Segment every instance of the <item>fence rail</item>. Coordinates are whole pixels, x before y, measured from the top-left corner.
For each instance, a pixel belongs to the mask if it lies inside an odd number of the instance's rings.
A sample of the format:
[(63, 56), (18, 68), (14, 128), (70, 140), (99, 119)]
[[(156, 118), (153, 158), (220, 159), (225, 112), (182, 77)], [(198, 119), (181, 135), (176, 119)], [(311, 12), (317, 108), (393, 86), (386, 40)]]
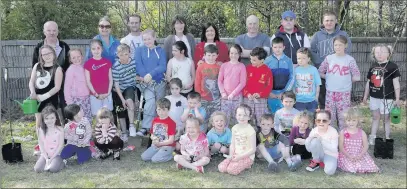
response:
[[(17, 103), (13, 103), (8, 99), (23, 100), (29, 95), (28, 83), (31, 70), (33, 49), (40, 40), (13, 40), (11, 41), (1, 41), (1, 61), (2, 65), (1, 76), (1, 106), (2, 114), (9, 111), (18, 110)], [(406, 99), (406, 87), (407, 75), (406, 71), (407, 53), (407, 38), (388, 38), (366, 37), (355, 37), (351, 39), (353, 45), (351, 54), (355, 59), (361, 72), (361, 81), (354, 83), (352, 91), (352, 100), (359, 100), (363, 95), (364, 88), (367, 78), (366, 79), (367, 72), (372, 63), (371, 52), (372, 47), (380, 43), (383, 43), (391, 45), (395, 44), (393, 55), (391, 59), (393, 61), (398, 65), (401, 73), (401, 98)], [(63, 40), (71, 46), (69, 47), (76, 47), (81, 49), (84, 51), (91, 39), (68, 39), (70, 40)], [(234, 38), (222, 38), (221, 40), (228, 44), (229, 46), (234, 43)], [(163, 45), (164, 39), (161, 38), (156, 40), (159, 45)], [(8, 82), (5, 82), (4, 77), (5, 68), (7, 70)], [(199, 42), (198, 38), (194, 39)]]

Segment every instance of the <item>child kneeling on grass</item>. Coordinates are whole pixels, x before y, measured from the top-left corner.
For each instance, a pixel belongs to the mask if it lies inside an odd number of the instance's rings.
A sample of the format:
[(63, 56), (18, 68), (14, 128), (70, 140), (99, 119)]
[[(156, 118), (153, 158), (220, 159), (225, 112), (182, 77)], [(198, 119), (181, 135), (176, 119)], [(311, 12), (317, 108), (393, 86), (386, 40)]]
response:
[(156, 109), (158, 116), (153, 119), (151, 128), (150, 129), (152, 144), (146, 151), (145, 150), (141, 156), (143, 161), (150, 161), (154, 163), (157, 163), (170, 161), (173, 157), (172, 153), (175, 148), (175, 140), (174, 140), (176, 132), (176, 124), (169, 116), (169, 110), (171, 106), (171, 102), (166, 98), (162, 98), (156, 102)]
[(174, 155), (174, 161), (177, 161), (176, 165), (178, 169), (185, 167), (196, 171), (199, 173), (204, 173), (204, 168), (202, 167), (206, 165), (210, 162), (208, 141), (206, 137), (205, 133), (200, 131), (199, 119), (191, 117), (186, 120), (186, 134), (182, 135), (180, 139), (181, 149), (181, 155)]
[(91, 151), (89, 148), (92, 135), (92, 128), (90, 124), (88, 118), (84, 117), (84, 113), (80, 106), (76, 104), (70, 104), (64, 108), (65, 116), (69, 122), (65, 124), (64, 132), (65, 138), (67, 141), (67, 145), (63, 149), (61, 153), (61, 157), (66, 163), (66, 159), (67, 159), (75, 155), (77, 156), (77, 161), (79, 165), (87, 161), (91, 158)]

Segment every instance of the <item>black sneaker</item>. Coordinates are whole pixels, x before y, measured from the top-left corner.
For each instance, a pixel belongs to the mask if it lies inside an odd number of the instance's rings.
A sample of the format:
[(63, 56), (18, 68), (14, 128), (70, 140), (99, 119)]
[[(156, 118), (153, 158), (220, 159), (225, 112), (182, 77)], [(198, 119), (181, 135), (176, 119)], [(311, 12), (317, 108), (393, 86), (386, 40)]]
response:
[(106, 152), (102, 152), (99, 158), (102, 159), (102, 160), (107, 158), (113, 154), (113, 151), (109, 149), (110, 150)]
[(143, 128), (139, 130), (136, 134), (138, 136), (146, 136), (148, 133), (147, 129)]
[(309, 164), (307, 168), (306, 166), (306, 170), (310, 171), (311, 172), (312, 172), (319, 168), (320, 167), (320, 163), (318, 163), (313, 160), (311, 160), (310, 164)]
[(115, 151), (113, 154), (113, 160), (120, 160), (120, 151)]

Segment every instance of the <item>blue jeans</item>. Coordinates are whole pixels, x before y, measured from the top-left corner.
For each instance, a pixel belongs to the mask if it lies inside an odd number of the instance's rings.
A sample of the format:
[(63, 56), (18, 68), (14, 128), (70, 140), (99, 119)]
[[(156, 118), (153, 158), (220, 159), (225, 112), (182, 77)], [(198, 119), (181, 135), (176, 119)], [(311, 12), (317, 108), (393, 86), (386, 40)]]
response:
[(324, 172), (328, 175), (334, 175), (337, 167), (337, 158), (326, 154), (324, 153), (322, 145), (321, 140), (316, 138), (312, 138), (314, 139), (306, 140), (305, 146), (307, 150), (308, 151), (312, 153), (312, 159), (315, 160), (323, 161), (324, 165), (325, 163)]
[(282, 157), (282, 153), (278, 150), (278, 142), (277, 145), (274, 146), (269, 148), (266, 148), (267, 152), (268, 152), (275, 162), (279, 162), (277, 161)]
[(300, 111), (307, 110), (312, 113), (315, 113), (315, 111), (318, 107), (318, 103), (315, 99), (314, 101), (305, 103), (300, 102), (296, 102), (294, 106), (294, 108)]
[(155, 145), (151, 145), (147, 150), (142, 153), (141, 158), (144, 161), (151, 161), (155, 163), (166, 162), (172, 160), (173, 158), (172, 152), (174, 151), (174, 147), (170, 146), (168, 146), (156, 147)]
[(149, 130), (151, 128), (153, 119), (157, 116), (156, 111), (156, 101), (164, 97), (165, 95), (165, 89), (166, 83), (163, 81), (160, 83), (155, 84), (155, 83), (147, 85), (143, 84), (137, 84), (137, 86), (140, 90), (143, 96), (144, 96), (145, 104), (143, 108), (143, 113), (142, 128)]

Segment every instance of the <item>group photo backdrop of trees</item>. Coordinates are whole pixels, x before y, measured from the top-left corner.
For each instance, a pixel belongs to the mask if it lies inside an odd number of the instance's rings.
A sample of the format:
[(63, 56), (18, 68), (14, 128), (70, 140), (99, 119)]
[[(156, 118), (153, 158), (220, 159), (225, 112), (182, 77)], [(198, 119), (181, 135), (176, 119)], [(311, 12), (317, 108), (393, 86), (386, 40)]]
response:
[(276, 32), (281, 20), (281, 13), (287, 10), (293, 10), (297, 15), (298, 26), (310, 36), (319, 30), (322, 20), (322, 15), (325, 10), (332, 10), (338, 14), (338, 22), (351, 37), (407, 37), (407, 2), (396, 0), (379, 1), (361, 0), (300, 0), (294, 1), (258, 0), (244, 1), (246, 0), (224, 1), (219, 0), (209, 1), (172, 1), (168, 0), (156, 1), (122, 0), (111, 1), (97, 0), (47, 0), (23, 1), (1, 0), (1, 40), (37, 40), (43, 38), (43, 24), (50, 19), (59, 23), (60, 39), (88, 39), (93, 37), (97, 32), (98, 19), (107, 14), (111, 19), (113, 28), (113, 35), (120, 38), (127, 34), (126, 19), (127, 15), (136, 13), (142, 16), (142, 29), (150, 28), (156, 30), (159, 38), (163, 38), (171, 33), (171, 23), (174, 15), (181, 15), (186, 18), (189, 31), (198, 39), (200, 36), (201, 24), (211, 22), (217, 25), (222, 38), (233, 38), (238, 35), (246, 32), (245, 19), (252, 14), (259, 16), (261, 31), (270, 36)]

